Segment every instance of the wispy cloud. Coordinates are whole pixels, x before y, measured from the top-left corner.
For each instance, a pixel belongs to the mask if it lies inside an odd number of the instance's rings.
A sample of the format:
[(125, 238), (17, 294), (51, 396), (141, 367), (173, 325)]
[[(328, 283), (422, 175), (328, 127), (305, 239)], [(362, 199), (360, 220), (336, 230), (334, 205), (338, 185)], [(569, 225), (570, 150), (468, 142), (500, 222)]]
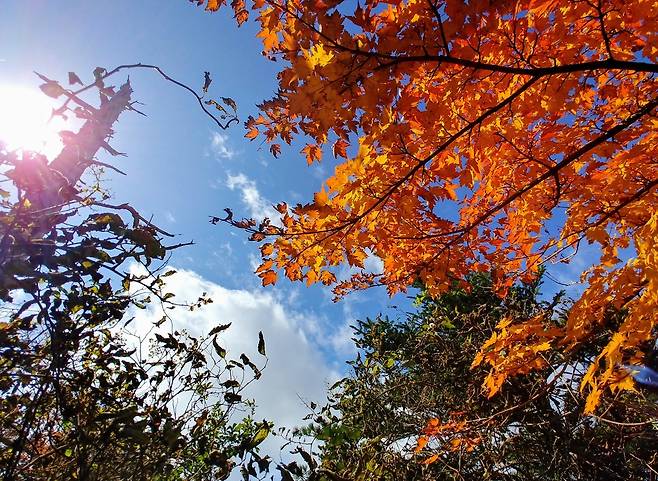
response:
[(274, 222), (280, 218), (279, 213), (272, 207), (272, 203), (262, 196), (258, 189), (255, 181), (240, 173), (236, 175), (228, 174), (227, 178), (226, 185), (230, 190), (239, 190), (241, 194), (241, 200), (249, 210), (250, 216), (257, 220), (268, 218)]
[(174, 215), (169, 211), (165, 211), (165, 218), (168, 223), (172, 224), (176, 222), (176, 219)]
[(317, 163), (313, 163), (311, 167), (311, 171), (313, 176), (317, 179), (319, 179), (323, 181), (327, 178), (327, 170), (325, 166), (321, 164)]
[(334, 352), (344, 357), (351, 358), (357, 353), (357, 348), (353, 340), (355, 334), (352, 326), (356, 323), (356, 319), (351, 316), (346, 318), (343, 324), (337, 329), (330, 334), (328, 340)]
[(211, 137), (211, 150), (215, 157), (220, 159), (229, 160), (233, 159), (239, 152), (232, 148), (230, 145), (229, 139), (227, 135), (218, 132), (214, 132)]

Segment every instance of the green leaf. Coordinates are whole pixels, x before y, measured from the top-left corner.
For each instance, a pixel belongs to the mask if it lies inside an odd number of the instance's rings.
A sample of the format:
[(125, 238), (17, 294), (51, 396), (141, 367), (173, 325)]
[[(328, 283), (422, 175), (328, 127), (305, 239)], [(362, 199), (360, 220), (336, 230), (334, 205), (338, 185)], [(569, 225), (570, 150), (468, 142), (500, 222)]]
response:
[(448, 329), (454, 329), (457, 327), (449, 320), (445, 320), (441, 323), (441, 327)]

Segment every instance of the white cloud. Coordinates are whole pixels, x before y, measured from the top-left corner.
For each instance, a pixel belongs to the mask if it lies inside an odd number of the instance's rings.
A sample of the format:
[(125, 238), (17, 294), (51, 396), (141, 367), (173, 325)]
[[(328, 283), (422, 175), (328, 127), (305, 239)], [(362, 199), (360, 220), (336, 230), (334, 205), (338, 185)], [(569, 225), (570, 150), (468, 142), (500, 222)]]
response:
[[(194, 302), (204, 291), (214, 302), (197, 310), (177, 309), (169, 312), (174, 325), (168, 328), (187, 331), (190, 335), (197, 336), (207, 334), (216, 324), (232, 322), (232, 326), (220, 335), (219, 343), (229, 351), (229, 355), (235, 358), (244, 352), (258, 365), (263, 358), (257, 352), (258, 332), (263, 331), (269, 362), (261, 378), (249, 386), (244, 394), (257, 402), (256, 418), (272, 420), (279, 427), (293, 427), (306, 423), (302, 419), (308, 412), (305, 401), (321, 404), (326, 400), (327, 388), (339, 378), (339, 373), (330, 368), (316, 344), (317, 339), (313, 330), (318, 321), (310, 315), (297, 312), (285, 306), (274, 290), (265, 292), (257, 290), (229, 289), (205, 279), (192, 271), (179, 269), (175, 275), (167, 278), (167, 290), (175, 293), (177, 302)], [(162, 317), (162, 309), (153, 303), (147, 310), (133, 312), (135, 319), (133, 326), (140, 333), (148, 332), (153, 323)], [(274, 458), (278, 459), (280, 445), (284, 442), (279, 438), (273, 438), (262, 447)]]
[(229, 143), (229, 139), (227, 135), (218, 132), (214, 132), (211, 137), (211, 149), (213, 153), (217, 158), (221, 159), (230, 160), (236, 156), (239, 153), (231, 147)]
[(375, 274), (379, 274), (383, 273), (384, 269), (384, 265), (382, 260), (378, 257), (373, 254), (369, 254), (367, 258), (365, 259), (364, 264), (364, 268), (366, 272)]
[(324, 181), (327, 177), (327, 170), (324, 165), (318, 163), (314, 163), (311, 167), (312, 175), (317, 179), (323, 180)]
[(213, 251), (213, 256), (224, 259), (228, 258), (232, 259), (234, 256), (234, 252), (233, 248), (229, 242), (224, 242), (220, 244), (220, 245), (218, 250)]
[(227, 272), (232, 272), (234, 266), (237, 261), (237, 256), (235, 255), (234, 248), (229, 241), (220, 243), (205, 256), (205, 266), (211, 269), (221, 268)]
[(280, 218), (279, 214), (272, 206), (271, 202), (262, 196), (258, 189), (255, 181), (240, 173), (236, 175), (228, 174), (227, 178), (226, 185), (230, 190), (239, 190), (241, 193), (241, 200), (249, 210), (251, 217), (257, 220), (261, 220), (267, 217), (274, 222)]
[(354, 335), (354, 331), (352, 327), (356, 321), (352, 316), (348, 316), (342, 326), (329, 336), (328, 340), (333, 350), (344, 357), (351, 358), (357, 353), (357, 349), (353, 339)]
[(167, 222), (171, 224), (176, 222), (176, 219), (174, 215), (169, 211), (165, 211), (165, 218)]
[(254, 253), (253, 252), (248, 254), (248, 258), (250, 267), (251, 267), (252, 271), (254, 271), (259, 267), (262, 262), (262, 259)]

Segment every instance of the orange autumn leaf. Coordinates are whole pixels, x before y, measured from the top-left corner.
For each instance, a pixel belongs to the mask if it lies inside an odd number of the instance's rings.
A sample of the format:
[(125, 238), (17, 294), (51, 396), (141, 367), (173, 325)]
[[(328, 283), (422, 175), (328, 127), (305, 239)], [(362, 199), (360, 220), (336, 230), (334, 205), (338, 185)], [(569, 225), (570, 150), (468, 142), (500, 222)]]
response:
[(314, 200), (315, 204), (321, 207), (325, 206), (327, 204), (328, 200), (328, 196), (327, 192), (323, 189), (321, 191), (317, 192), (314, 196)]
[(248, 131), (245, 137), (251, 140), (252, 140), (258, 136), (259, 132), (257, 128), (255, 127), (251, 127)]
[(422, 461), (422, 464), (428, 465), (433, 463), (437, 461), (439, 457), (438, 453), (433, 455), (427, 458)]
[(203, 5), (205, 2), (205, 10), (212, 12), (214, 12), (218, 10), (225, 2), (225, 0), (196, 0), (198, 5)]
[(260, 276), (262, 280), (262, 285), (265, 286), (272, 284), (275, 284), (277, 279), (277, 274), (275, 271), (269, 270), (264, 272), (258, 275)]
[(264, 52), (268, 52), (275, 48), (279, 43), (277, 32), (273, 30), (262, 30), (257, 36), (263, 39)]
[(349, 144), (346, 140), (342, 139), (338, 139), (333, 145), (332, 150), (334, 157), (338, 158), (339, 157), (347, 158), (346, 150), (349, 145)]
[(317, 145), (308, 144), (300, 151), (306, 155), (307, 164), (311, 164), (315, 161), (319, 161), (322, 157), (322, 153), (321, 148)]
[(428, 442), (429, 438), (426, 436), (420, 436), (417, 441), (417, 446), (416, 444), (415, 452), (417, 453), (421, 452), (424, 449)]
[(260, 248), (262, 256), (269, 256), (273, 253), (274, 249), (273, 244), (269, 243), (265, 243), (267, 244), (263, 244)]
[(272, 144), (270, 147), (270, 151), (275, 158), (279, 157), (279, 156), (281, 152), (281, 146), (278, 144)]

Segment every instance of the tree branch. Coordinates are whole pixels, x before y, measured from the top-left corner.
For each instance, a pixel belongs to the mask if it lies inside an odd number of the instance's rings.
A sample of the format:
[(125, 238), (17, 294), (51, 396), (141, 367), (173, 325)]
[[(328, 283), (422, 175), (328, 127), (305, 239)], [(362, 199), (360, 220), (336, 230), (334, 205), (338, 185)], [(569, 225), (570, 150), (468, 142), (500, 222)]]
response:
[[(197, 94), (191, 87), (171, 77), (167, 74), (159, 67), (156, 65), (138, 63), (126, 64), (118, 66), (104, 74), (100, 79), (103, 80), (122, 70), (131, 69), (138, 69), (138, 68), (154, 70), (158, 73), (166, 80), (184, 89), (192, 94), (196, 99), (200, 107), (206, 115), (212, 119), (215, 124), (223, 130), (226, 130), (234, 122), (239, 122), (237, 116), (231, 118), (224, 124), (209, 111), (204, 104), (202, 97)], [(75, 96), (94, 87), (96, 84), (94, 83), (83, 87), (72, 93)]]

